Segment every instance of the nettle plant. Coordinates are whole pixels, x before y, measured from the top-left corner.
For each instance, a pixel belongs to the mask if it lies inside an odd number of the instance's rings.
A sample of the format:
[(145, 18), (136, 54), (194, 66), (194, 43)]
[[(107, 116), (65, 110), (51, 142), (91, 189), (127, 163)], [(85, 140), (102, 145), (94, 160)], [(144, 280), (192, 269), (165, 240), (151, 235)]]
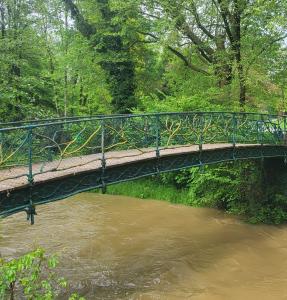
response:
[[(67, 283), (65, 279), (57, 276), (55, 269), (58, 263), (58, 259), (55, 255), (51, 256), (46, 255), (44, 249), (39, 248), (34, 251), (27, 254), (16, 259), (8, 260), (0, 259), (0, 300), (23, 298), (29, 300), (46, 300), (55, 299), (59, 294), (67, 289)], [(72, 294), (69, 299), (72, 300), (85, 300), (76, 294)]]

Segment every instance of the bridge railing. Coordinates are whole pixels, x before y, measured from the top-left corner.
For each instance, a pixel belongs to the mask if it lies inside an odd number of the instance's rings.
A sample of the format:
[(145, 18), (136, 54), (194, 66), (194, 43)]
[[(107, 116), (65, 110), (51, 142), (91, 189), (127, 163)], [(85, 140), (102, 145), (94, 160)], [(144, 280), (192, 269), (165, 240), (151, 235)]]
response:
[(134, 115), (100, 116), (50, 120), (49, 122), (34, 122), (19, 127), (17, 122), (9, 128), (0, 128), (0, 190), (5, 185), (9, 187), (11, 180), (20, 179), (27, 183), (33, 183), (34, 179), (40, 180), (44, 174), (62, 171), (64, 175), (78, 166), (81, 170), (104, 167), (106, 166), (107, 159), (116, 159), (119, 155), (129, 157), (133, 157), (150, 153), (159, 158), (164, 149), (195, 146), (201, 150), (205, 144), (229, 144), (234, 146), (240, 144), (284, 144), (286, 132), (286, 117), (252, 113), (214, 112), (189, 112), (187, 113), (165, 113)]

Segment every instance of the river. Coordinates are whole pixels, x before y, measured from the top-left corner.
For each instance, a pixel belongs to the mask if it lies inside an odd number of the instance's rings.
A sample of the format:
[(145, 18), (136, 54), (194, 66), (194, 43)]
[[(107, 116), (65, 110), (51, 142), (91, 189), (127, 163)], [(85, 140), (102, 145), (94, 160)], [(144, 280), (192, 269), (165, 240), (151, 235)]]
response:
[(167, 203), (162, 201), (142, 200), (126, 197), (85, 193), (65, 200), (38, 207), (38, 214), (35, 225), (31, 226), (25, 221), (23, 213), (6, 218), (1, 223), (0, 251), (3, 257), (14, 257), (40, 246), (44, 247), (48, 253), (58, 253), (60, 260), (59, 273), (64, 276), (79, 293), (89, 299), (189, 299), (220, 300), (245, 299), (276, 300), (287, 299), (287, 226), (278, 227), (261, 225), (257, 226), (246, 224), (238, 219), (213, 209), (195, 208)]

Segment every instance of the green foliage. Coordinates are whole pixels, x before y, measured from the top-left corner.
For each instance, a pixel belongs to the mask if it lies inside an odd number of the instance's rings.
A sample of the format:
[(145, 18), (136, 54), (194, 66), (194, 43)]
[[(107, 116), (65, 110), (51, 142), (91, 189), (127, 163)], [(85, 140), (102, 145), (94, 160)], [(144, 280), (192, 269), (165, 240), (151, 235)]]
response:
[[(54, 270), (58, 264), (58, 260), (56, 256), (47, 256), (43, 249), (40, 248), (19, 258), (6, 261), (3, 259), (0, 260), (0, 299), (19, 299), (20, 297), (25, 299), (46, 300), (54, 299), (58, 296), (60, 291), (67, 288), (67, 281), (63, 278), (58, 278), (56, 273)], [(84, 298), (80, 297), (76, 294), (74, 294), (68, 299), (77, 300), (84, 300)]]
[(270, 184), (268, 189), (264, 181), (264, 174), (261, 162), (255, 161), (241, 161), (237, 162), (221, 164), (202, 168), (193, 168), (177, 172), (164, 174), (147, 180), (141, 180), (134, 182), (124, 183), (109, 187), (108, 192), (112, 194), (122, 194), (146, 199), (147, 198), (165, 200), (172, 202), (201, 207), (210, 207), (222, 209), (229, 213), (239, 215), (246, 219), (249, 223), (256, 223), (279, 224), (287, 221), (287, 198), (285, 193), (280, 190), (277, 186)]
[[(157, 52), (159, 57), (163, 57), (164, 71), (161, 81), (160, 91), (167, 96), (182, 96), (189, 91), (189, 97), (202, 94), (211, 88), (217, 89), (217, 93), (210, 97), (212, 104), (219, 104), (228, 109), (238, 105), (237, 100), (241, 97), (241, 93), (245, 94), (245, 106), (249, 108), (255, 108), (268, 111), (283, 105), (278, 85), (274, 82), (274, 76), (278, 74), (274, 64), (276, 60), (282, 68), (284, 64), (282, 53), (287, 53), (283, 42), (286, 37), (286, 19), (284, 13), (283, 3), (274, 1), (225, 1), (179, 0), (175, 6), (172, 1), (162, 0), (158, 1), (146, 0), (144, 4), (144, 14), (149, 26), (149, 40), (155, 42), (161, 46)], [(238, 27), (241, 31), (236, 31)]]
[[(187, 171), (181, 172), (174, 177), (175, 182), (180, 184), (188, 188), (188, 196), (191, 205), (197, 206), (214, 207), (224, 210), (229, 213), (240, 215), (247, 219), (250, 223), (258, 223), (279, 224), (287, 221), (287, 197), (283, 194), (277, 194), (281, 191), (273, 184), (269, 183), (269, 187), (266, 187), (264, 180), (265, 175), (262, 163), (259, 161), (241, 161), (237, 162), (221, 164), (212, 166), (205, 166), (204, 169), (193, 168)], [(275, 192), (271, 190), (275, 188)]]
[(165, 186), (158, 178), (154, 177), (154, 178), (142, 180), (136, 180), (131, 182), (127, 182), (110, 186), (108, 188), (108, 193), (115, 195), (125, 195), (135, 197), (142, 199), (155, 199), (169, 201), (173, 203), (177, 203), (188, 204), (186, 196), (187, 195), (187, 191), (183, 189), (178, 189), (174, 186), (170, 184)]
[[(164, 0), (125, 0), (85, 0), (81, 1), (65, 0), (29, 0), (2, 0), (0, 7), (0, 121), (40, 118), (53, 116), (90, 114), (118, 112), (191, 111), (236, 111), (240, 110), (270, 112), (286, 111), (286, 76), (287, 72), (286, 55), (286, 3), (282, 1), (236, 1), (180, 0), (176, 1)], [(169, 183), (173, 187), (167, 189), (166, 199), (178, 189), (189, 190), (181, 201), (194, 205), (221, 207), (230, 212), (247, 215), (252, 222), (281, 222), (286, 220), (284, 194), (262, 191), (262, 171), (255, 163), (237, 163), (205, 168), (204, 172), (194, 169), (171, 175), (161, 176), (161, 183)], [(242, 91), (245, 95), (244, 108), (238, 104)], [(146, 188), (142, 193), (144, 197), (154, 196)], [(156, 189), (156, 197), (162, 193)]]
[[(0, 22), (1, 26), (0, 39), (0, 120), (12, 120), (43, 117), (57, 115), (88, 114), (137, 111), (238, 110), (241, 78), (239, 72), (241, 66), (246, 87), (246, 110), (275, 111), (285, 109), (286, 47), (284, 41), (287, 26), (285, 16), (286, 4), (281, 1), (255, 1), (251, 3), (240, 1), (241, 12), (240, 17), (241, 25), (240, 43), (232, 43), (223, 23), (223, 18), (220, 12), (221, 2), (225, 7), (229, 16), (236, 16), (236, 1), (179, 0), (175, 6), (173, 2), (165, 0), (153, 1), (121, 0), (89, 1), (57, 0), (39, 1), (3, 0), (0, 5)], [(232, 28), (236, 28), (235, 17), (228, 18), (228, 25)], [(235, 57), (240, 44), (240, 59)]]

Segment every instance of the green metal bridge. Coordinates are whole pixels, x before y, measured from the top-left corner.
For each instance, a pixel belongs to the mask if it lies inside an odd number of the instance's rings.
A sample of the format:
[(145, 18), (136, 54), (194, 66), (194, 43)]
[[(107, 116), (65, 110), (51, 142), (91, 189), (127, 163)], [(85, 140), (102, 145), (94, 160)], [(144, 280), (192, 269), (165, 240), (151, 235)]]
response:
[(25, 210), (29, 219), (34, 223), (35, 205), (62, 199), (78, 193), (96, 188), (105, 189), (107, 185), (130, 180), (154, 174), (178, 170), (190, 167), (242, 159), (258, 159), (268, 157), (278, 157), (287, 158), (287, 148), (285, 144), (286, 128), (286, 116), (251, 113), (220, 112), (186, 112), (182, 113), (162, 113), (123, 115), (102, 115), (86, 117), (76, 117), (5, 123), (0, 123), (0, 216), (4, 217)]

